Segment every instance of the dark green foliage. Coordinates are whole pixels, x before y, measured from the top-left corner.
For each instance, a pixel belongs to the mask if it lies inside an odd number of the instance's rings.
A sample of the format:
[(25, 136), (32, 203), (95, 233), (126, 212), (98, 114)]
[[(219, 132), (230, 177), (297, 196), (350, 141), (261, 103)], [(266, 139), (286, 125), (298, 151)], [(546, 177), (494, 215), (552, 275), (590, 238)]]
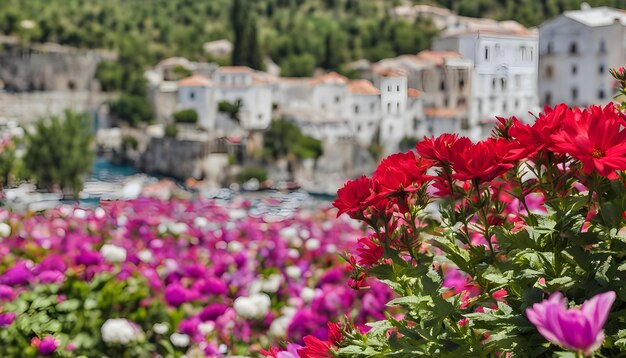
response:
[(239, 119), (238, 115), (240, 110), (242, 106), (242, 102), (238, 99), (235, 103), (231, 103), (227, 101), (220, 101), (218, 104), (218, 111), (224, 113), (228, 114), (231, 119), (236, 120), (238, 121)]
[(24, 167), (40, 188), (50, 190), (57, 188), (62, 189), (64, 193), (70, 193), (77, 197), (79, 192), (82, 188), (84, 177), (90, 170), (95, 158), (93, 146), (92, 124), (88, 115), (75, 113), (71, 111), (66, 111), (64, 118), (53, 117), (49, 120), (41, 120), (37, 122), (35, 130), (26, 134), (25, 139), (26, 152), (23, 158)]
[(172, 138), (176, 138), (176, 137), (178, 133), (178, 128), (173, 124), (167, 124), (164, 129), (164, 133), (165, 137)]
[(137, 139), (133, 136), (131, 135), (127, 135), (122, 138), (122, 148), (124, 148), (124, 150), (137, 150), (139, 144)]
[(247, 0), (233, 0), (233, 4), (231, 12), (231, 22), (234, 38), (232, 61), (232, 65), (239, 65), (248, 66), (255, 69), (262, 70), (263, 66), (262, 56), (259, 44), (258, 33), (258, 29), (255, 16), (252, 9), (253, 3)]
[(255, 177), (260, 182), (267, 180), (268, 174), (266, 169), (261, 167), (247, 167), (242, 169), (240, 173), (237, 174), (237, 180), (239, 183), (243, 183)]
[(297, 126), (286, 120), (274, 120), (265, 134), (264, 142), (265, 144), (265, 149), (269, 156), (276, 159), (284, 157), (293, 156), (300, 159), (317, 158), (323, 154), (323, 149), (320, 141), (311, 137), (304, 135)]
[(16, 162), (15, 143), (9, 140), (5, 140), (0, 145), (0, 188), (8, 186), (12, 175), (14, 174), (16, 167)]
[(111, 114), (119, 119), (128, 123), (133, 126), (137, 126), (139, 123), (146, 122), (150, 122), (153, 118), (153, 113), (150, 104), (145, 97), (128, 94), (122, 94), (119, 99), (110, 104), (110, 110)]
[(399, 144), (399, 148), (401, 151), (405, 151), (409, 150), (414, 149), (417, 142), (419, 142), (419, 138), (411, 137), (403, 137), (400, 142)]
[(196, 124), (198, 121), (198, 116), (197, 112), (193, 109), (186, 109), (184, 110), (178, 111), (173, 114), (174, 119), (177, 123), (181, 123)]

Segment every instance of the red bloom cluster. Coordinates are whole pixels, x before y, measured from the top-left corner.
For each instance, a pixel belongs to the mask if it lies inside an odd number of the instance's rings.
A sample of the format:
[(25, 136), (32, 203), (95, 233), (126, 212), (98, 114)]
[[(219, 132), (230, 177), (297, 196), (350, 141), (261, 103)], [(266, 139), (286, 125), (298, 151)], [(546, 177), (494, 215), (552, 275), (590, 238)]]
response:
[[(427, 185), (435, 178), (434, 187), (442, 194), (451, 194), (450, 179), (463, 182), (490, 182), (510, 170), (519, 161), (536, 159), (536, 154), (543, 151), (550, 151), (558, 155), (566, 155), (581, 163), (585, 175), (595, 172), (604, 177), (615, 180), (618, 171), (626, 169), (626, 124), (614, 104), (610, 103), (604, 107), (592, 106), (583, 110), (570, 108), (562, 103), (553, 108), (547, 107), (532, 125), (525, 124), (512, 117), (506, 138), (490, 138), (473, 144), (468, 138), (446, 133), (436, 138), (426, 138), (416, 145), (416, 151), (391, 155), (382, 161), (370, 179), (365, 177), (350, 181), (338, 191), (338, 197), (333, 204), (339, 209), (339, 215), (345, 213), (355, 218), (363, 218), (368, 209), (384, 210), (397, 203), (393, 197), (406, 193), (410, 194)], [(451, 174), (451, 179), (444, 176), (434, 177), (429, 174), (431, 169), (436, 171), (444, 169)]]

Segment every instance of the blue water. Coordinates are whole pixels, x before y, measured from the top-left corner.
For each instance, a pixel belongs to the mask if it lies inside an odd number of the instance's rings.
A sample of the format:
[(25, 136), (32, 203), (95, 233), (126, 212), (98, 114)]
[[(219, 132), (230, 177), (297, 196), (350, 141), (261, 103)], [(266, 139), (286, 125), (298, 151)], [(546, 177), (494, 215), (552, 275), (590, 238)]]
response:
[(92, 172), (86, 181), (95, 181), (111, 183), (118, 183), (124, 181), (124, 179), (138, 173), (131, 165), (119, 165), (113, 164), (103, 157), (98, 157), (93, 165)]

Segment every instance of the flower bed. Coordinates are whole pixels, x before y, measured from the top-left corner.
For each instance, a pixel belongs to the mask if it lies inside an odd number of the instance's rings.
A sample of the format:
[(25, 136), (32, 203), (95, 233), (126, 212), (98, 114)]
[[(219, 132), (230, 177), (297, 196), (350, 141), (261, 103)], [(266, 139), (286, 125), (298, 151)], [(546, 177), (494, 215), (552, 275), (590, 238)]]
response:
[(364, 231), (345, 220), (335, 220), (336, 210), (322, 210), (316, 213), (298, 212), (294, 218), (279, 222), (269, 222), (247, 216), (247, 202), (222, 206), (209, 201), (201, 201), (139, 199), (134, 201), (103, 202), (100, 208), (86, 210), (64, 206), (38, 214), (17, 215), (3, 210), (0, 214), (0, 356), (30, 356), (54, 354), (60, 356), (179, 356), (183, 354), (194, 356), (248, 355), (265, 346), (287, 340), (298, 342), (308, 334), (327, 340), (327, 321), (334, 321), (346, 314), (360, 324), (382, 318), (386, 303), (391, 297), (387, 286), (373, 282), (369, 290), (355, 291), (346, 286), (347, 272), (337, 253), (354, 249), (354, 237)]

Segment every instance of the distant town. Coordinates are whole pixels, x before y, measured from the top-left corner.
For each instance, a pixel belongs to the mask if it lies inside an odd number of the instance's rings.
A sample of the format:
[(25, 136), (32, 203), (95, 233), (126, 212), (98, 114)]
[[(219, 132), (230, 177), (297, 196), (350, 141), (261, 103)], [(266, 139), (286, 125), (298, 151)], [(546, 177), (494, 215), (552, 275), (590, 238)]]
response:
[[(332, 193), (344, 179), (370, 173), (379, 157), (401, 150), (408, 150), (424, 136), (436, 136), (446, 132), (457, 133), (478, 140), (488, 136), (498, 115), (530, 121), (545, 106), (564, 102), (572, 106), (608, 103), (615, 94), (615, 85), (608, 70), (626, 64), (626, 12), (608, 7), (591, 7), (584, 3), (579, 10), (568, 11), (545, 22), (537, 28), (527, 28), (517, 22), (458, 16), (449, 10), (427, 5), (403, 5), (392, 9), (390, 16), (409, 19), (428, 18), (440, 31), (428, 50), (373, 62), (361, 60), (347, 64), (351, 78), (335, 72), (320, 72), (310, 77), (281, 77), (279, 67), (266, 58), (265, 71), (257, 71), (245, 66), (221, 66), (215, 63), (192, 61), (182, 57), (165, 58), (144, 73), (147, 84), (147, 95), (154, 117), (153, 124), (136, 127), (118, 124), (108, 104), (112, 95), (101, 91), (93, 77), (98, 63), (116, 56), (108, 52), (80, 50), (58, 45), (44, 45), (25, 48), (9, 37), (0, 38), (7, 50), (0, 57), (0, 77), (11, 91), (0, 91), (0, 118), (8, 134), (19, 135), (20, 129), (43, 115), (60, 114), (66, 108), (94, 113), (97, 120), (97, 143), (100, 153), (114, 161), (131, 163), (141, 170), (214, 186), (224, 186), (238, 177), (253, 181), (294, 182), (311, 192)], [(266, 136), (278, 119), (298, 128), (304, 138), (312, 138), (320, 143), (321, 150), (314, 155), (267, 155), (267, 142), (278, 139)], [(202, 48), (214, 58), (229, 57), (234, 45), (226, 39), (206, 43)], [(288, 142), (299, 139), (288, 135), (281, 139)], [(255, 174), (254, 168), (265, 168), (265, 174)]]

